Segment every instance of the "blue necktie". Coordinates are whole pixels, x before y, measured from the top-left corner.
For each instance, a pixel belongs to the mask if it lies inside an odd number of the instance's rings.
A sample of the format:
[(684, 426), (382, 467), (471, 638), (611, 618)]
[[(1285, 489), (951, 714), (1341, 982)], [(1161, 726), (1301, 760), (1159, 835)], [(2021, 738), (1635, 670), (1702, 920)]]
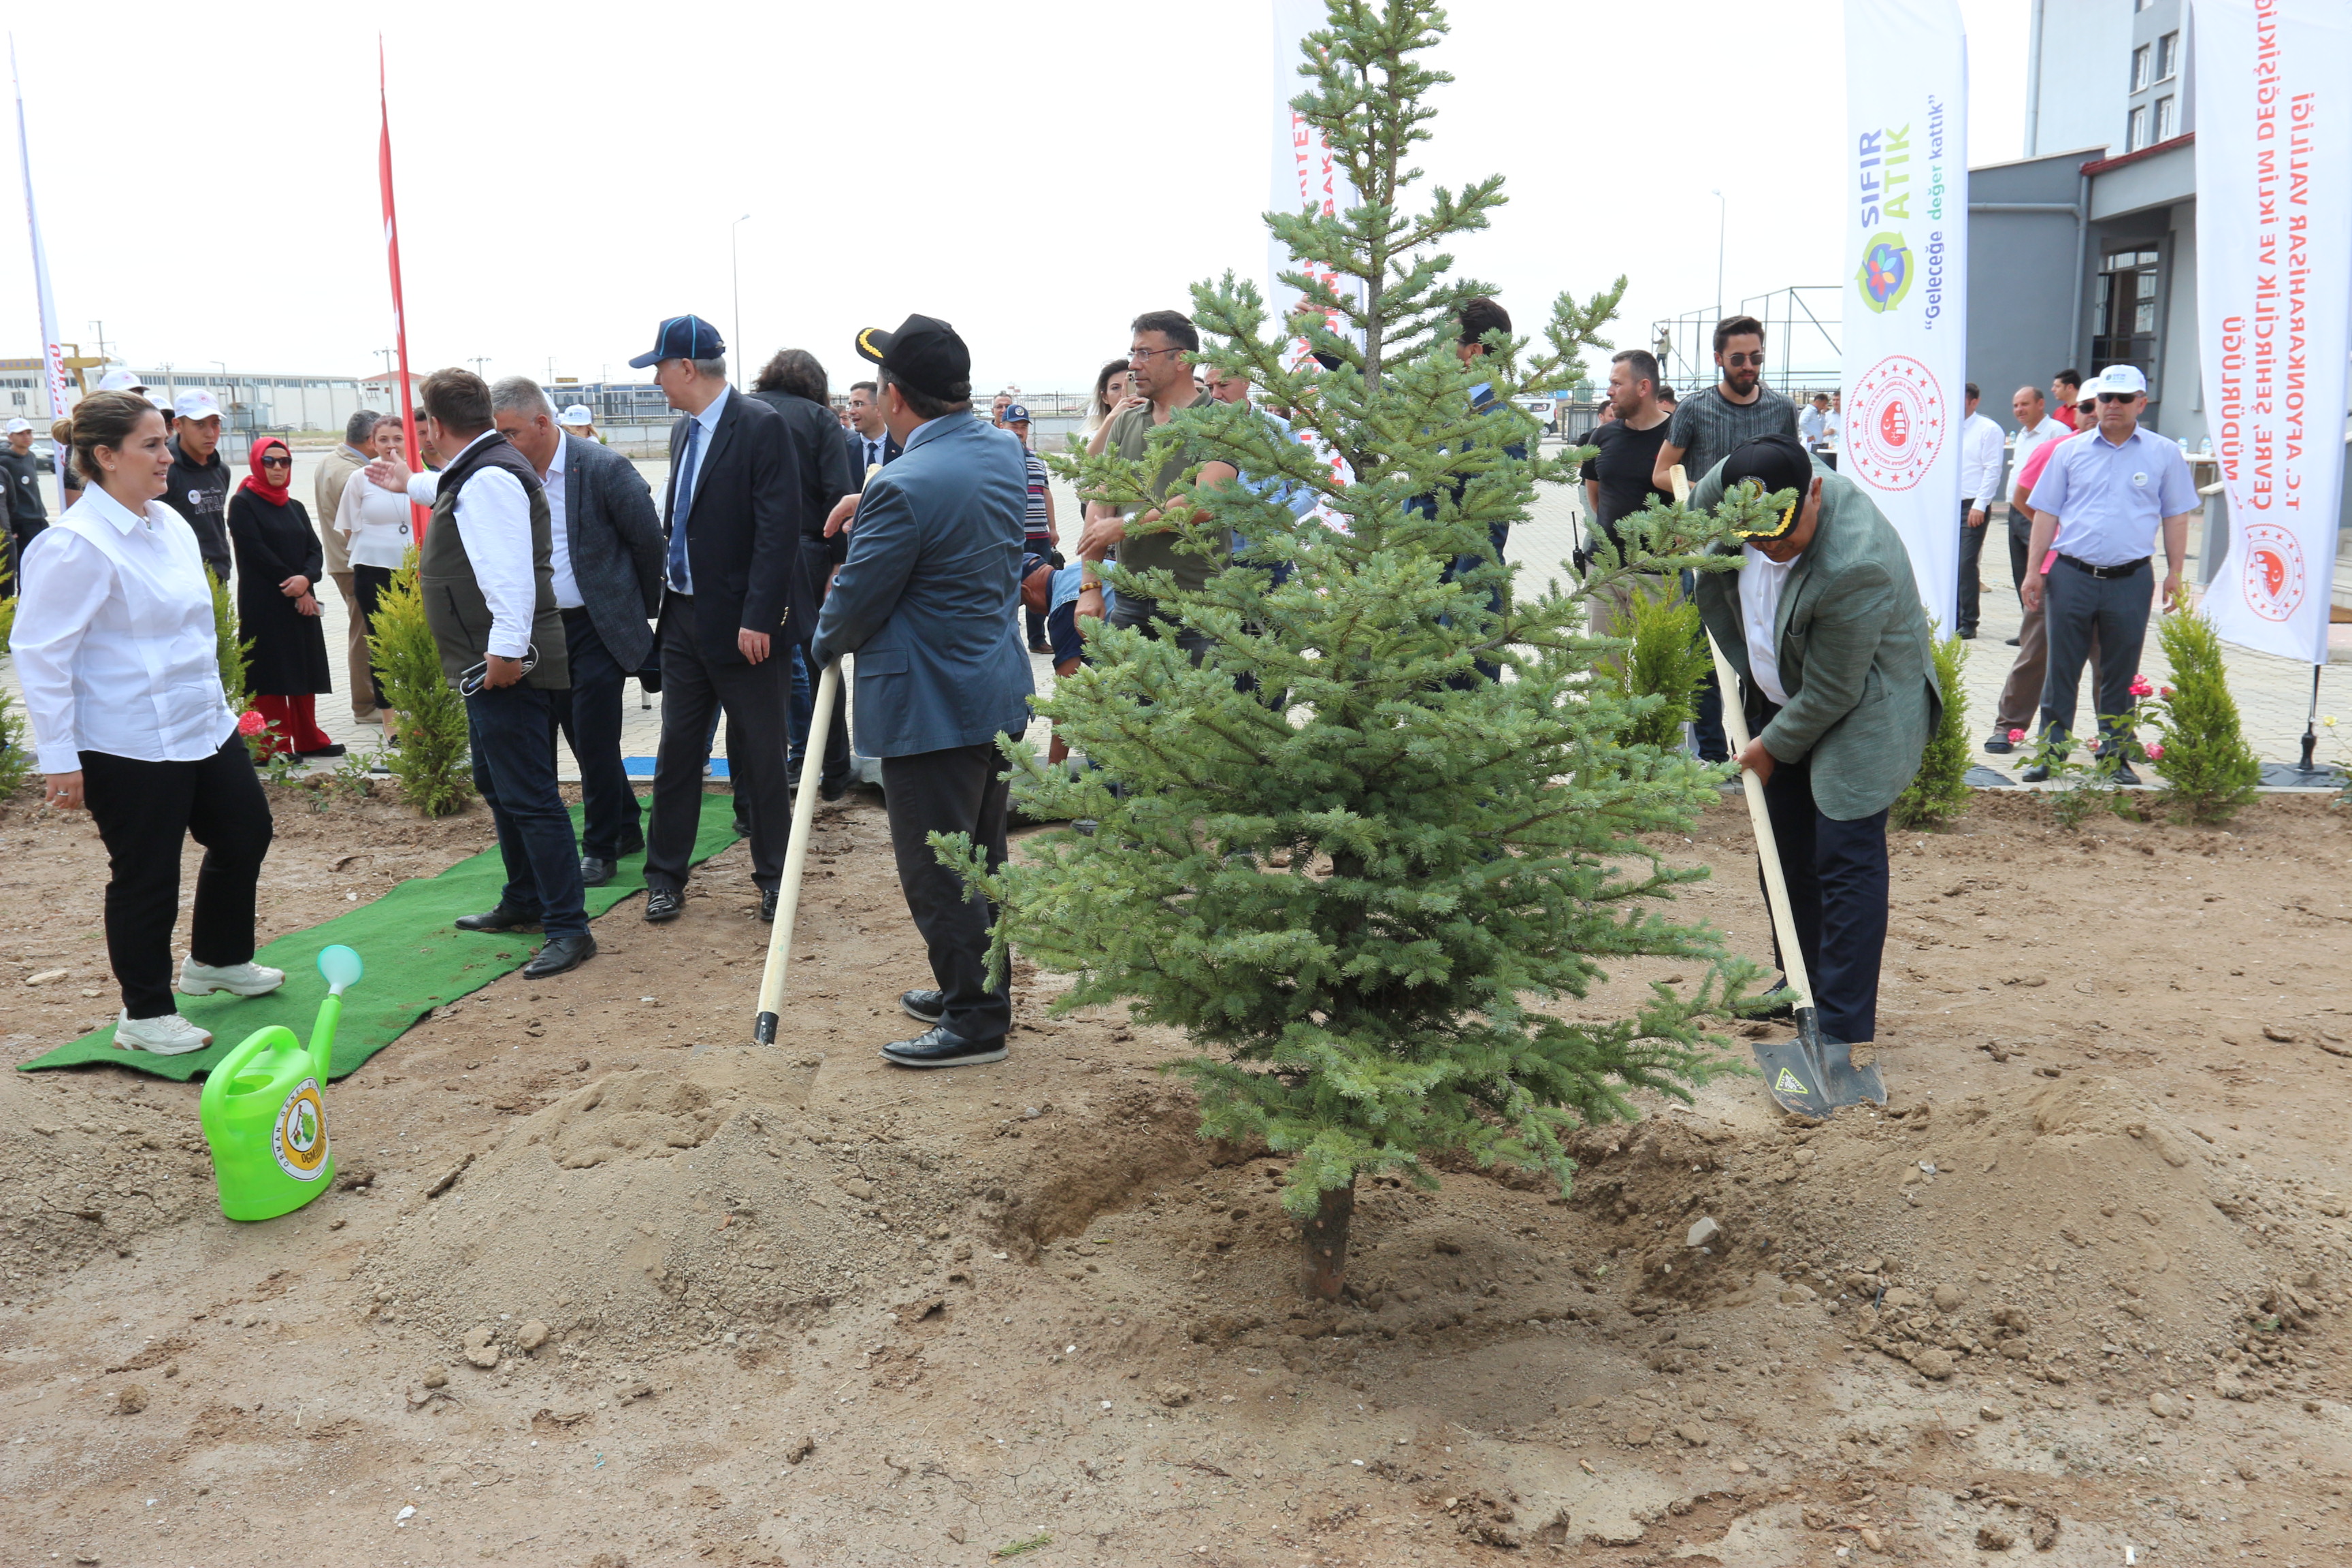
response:
[(689, 419), (684, 452), (681, 457), (674, 497), (672, 526), (668, 554), (668, 574), (670, 589), (680, 594), (691, 593), (690, 569), (688, 564), (687, 519), (690, 508), (697, 472), (697, 459), (701, 426), (698, 418)]

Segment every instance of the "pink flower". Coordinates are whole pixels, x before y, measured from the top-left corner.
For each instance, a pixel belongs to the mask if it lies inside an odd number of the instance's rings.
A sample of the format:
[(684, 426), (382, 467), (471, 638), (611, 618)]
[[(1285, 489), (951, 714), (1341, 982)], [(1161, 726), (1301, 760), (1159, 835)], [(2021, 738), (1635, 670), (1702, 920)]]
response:
[(2129, 689), (2131, 695), (2139, 698), (2144, 698), (2153, 694), (2155, 688), (2143, 674), (2136, 677)]
[(2160, 742), (2149, 742), (2145, 748), (2147, 755), (2151, 762), (2160, 760), (2164, 752), (2164, 748)]
[(2162, 699), (2168, 700), (2174, 696), (2174, 689), (2168, 685), (2159, 688), (2159, 694)]
[(2012, 728), (2008, 732), (2007, 739), (2013, 744), (2021, 742), (2025, 739), (2026, 732), (2021, 728)]
[(237, 732), (242, 736), (249, 737), (263, 732), (268, 727), (268, 721), (258, 710), (249, 710), (240, 715), (236, 722)]

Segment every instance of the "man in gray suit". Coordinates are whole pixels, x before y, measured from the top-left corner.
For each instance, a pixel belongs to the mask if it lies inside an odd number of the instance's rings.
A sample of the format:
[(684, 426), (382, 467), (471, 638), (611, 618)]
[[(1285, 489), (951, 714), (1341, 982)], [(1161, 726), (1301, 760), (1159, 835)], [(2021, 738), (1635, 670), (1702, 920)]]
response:
[(664, 542), (647, 483), (625, 456), (562, 430), (543, 389), (527, 377), (504, 378), (491, 388), (495, 424), (541, 477), (551, 512), (554, 594), (564, 625), (572, 685), (551, 703), (555, 729), (569, 742), (580, 766), (584, 811), (581, 868), (584, 887), (609, 883), (618, 859), (645, 847), (639, 804), (628, 782), (621, 752), (624, 684), (644, 664), (653, 644), (648, 610), (657, 593)]
[(858, 353), (878, 365), (884, 420), (904, 454), (874, 477), (857, 501), (847, 555), (821, 611), (811, 650), (820, 670), (846, 652), (856, 655), (855, 739), (861, 752), (879, 758), (898, 870), (911, 915), (927, 945), (937, 988), (905, 993), (901, 1008), (929, 1029), (883, 1047), (886, 1060), (914, 1068), (1003, 1061), (1012, 1010), (1008, 984), (991, 982), (985, 957), (994, 911), (937, 860), (929, 835), (967, 833), (994, 868), (1005, 859), (1008, 783), (997, 737), (1025, 729), (1033, 679), (1013, 612), (1024, 531), (1027, 472), (1019, 447), (971, 416), (970, 353), (949, 324), (912, 314), (894, 331), (868, 328), (856, 337)]
[(1887, 809), (1914, 776), (1940, 710), (1927, 624), (1903, 542), (1864, 492), (1806, 453), (1795, 436), (1769, 435), (1737, 447), (1691, 493), (1692, 508), (1711, 510), (1734, 485), (1755, 484), (1765, 496), (1793, 490), (1796, 499), (1741, 544), (1738, 573), (1699, 573), (1696, 599), (1706, 627), (1740, 676), (1752, 741), (1736, 760), (1760, 778), (1822, 1032), (1850, 1045), (1874, 1040), (1879, 973), (1888, 919)]

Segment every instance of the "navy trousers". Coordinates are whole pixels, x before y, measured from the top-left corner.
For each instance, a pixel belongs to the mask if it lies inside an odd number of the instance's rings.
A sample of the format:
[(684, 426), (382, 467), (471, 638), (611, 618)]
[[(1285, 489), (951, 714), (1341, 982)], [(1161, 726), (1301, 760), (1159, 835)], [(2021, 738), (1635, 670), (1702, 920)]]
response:
[[(1797, 939), (1813, 991), (1819, 1026), (1825, 1035), (1852, 1045), (1874, 1041), (1879, 978), (1888, 923), (1889, 874), (1885, 809), (1863, 818), (1841, 821), (1822, 815), (1812, 796), (1809, 757), (1797, 763), (1779, 763), (1763, 788), (1790, 900)], [(1775, 958), (1786, 971), (1776, 931)], [(1763, 723), (1779, 710), (1766, 704)]]
[(1011, 1003), (1008, 983), (990, 977), (986, 956), (996, 915), (993, 907), (941, 864), (929, 839), (931, 833), (969, 835), (992, 871), (1006, 860), (1009, 784), (1004, 758), (993, 742), (881, 759), (881, 773), (896, 866), (911, 917), (927, 947), (935, 984), (944, 998), (941, 1023), (950, 1033), (971, 1041), (999, 1042), (1010, 1032)]
[(585, 936), (588, 928), (577, 841), (570, 814), (558, 790), (552, 747), (552, 693), (520, 683), (509, 687), (482, 689), (466, 699), (475, 786), (490, 808), (508, 879), (500, 900), (509, 908), (539, 919), (548, 938)]
[(639, 803), (628, 781), (622, 753), (624, 683), (634, 671), (622, 668), (600, 639), (585, 609), (562, 611), (571, 688), (550, 693), (555, 724), (570, 745), (580, 767), (583, 803), (583, 853), (610, 861), (643, 847), (644, 840)]

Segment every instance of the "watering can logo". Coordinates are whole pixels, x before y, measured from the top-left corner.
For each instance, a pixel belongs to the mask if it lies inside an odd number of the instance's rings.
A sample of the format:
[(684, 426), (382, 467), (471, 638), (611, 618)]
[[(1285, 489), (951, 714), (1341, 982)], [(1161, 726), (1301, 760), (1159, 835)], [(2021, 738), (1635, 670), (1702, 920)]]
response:
[(272, 1148), (278, 1164), (289, 1176), (305, 1182), (317, 1180), (326, 1167), (329, 1146), (321, 1091), (315, 1078), (306, 1078), (288, 1097), (279, 1110), (273, 1132)]

